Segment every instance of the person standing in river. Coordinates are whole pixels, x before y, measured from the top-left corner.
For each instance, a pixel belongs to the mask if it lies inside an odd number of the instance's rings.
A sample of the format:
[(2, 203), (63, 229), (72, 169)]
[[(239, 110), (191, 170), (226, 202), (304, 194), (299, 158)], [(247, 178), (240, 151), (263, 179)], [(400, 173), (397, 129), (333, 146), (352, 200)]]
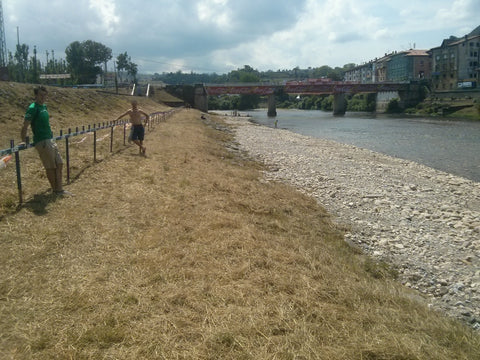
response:
[(145, 128), (142, 122), (142, 116), (145, 116), (145, 125), (148, 124), (149, 118), (148, 114), (142, 110), (138, 108), (138, 104), (136, 100), (131, 101), (132, 108), (128, 110), (119, 116), (116, 120), (119, 120), (125, 116), (129, 116), (132, 127), (132, 133), (131, 138), (134, 143), (139, 147), (139, 151), (141, 155), (146, 155), (146, 148), (143, 143), (144, 141)]

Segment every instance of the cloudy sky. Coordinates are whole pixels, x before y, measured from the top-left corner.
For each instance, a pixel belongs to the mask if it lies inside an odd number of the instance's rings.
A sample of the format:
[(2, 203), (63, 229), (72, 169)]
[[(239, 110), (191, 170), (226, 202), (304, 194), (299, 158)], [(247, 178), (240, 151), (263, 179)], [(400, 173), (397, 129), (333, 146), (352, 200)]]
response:
[(429, 49), (440, 45), (444, 37), (465, 35), (480, 25), (480, 0), (142, 0), (2, 0), (7, 49), (14, 54), (18, 30), (20, 44), (27, 44), (32, 52), (35, 44), (41, 61), (54, 49), (55, 58), (65, 58), (64, 50), (73, 41), (95, 40), (111, 48), (115, 57), (126, 51), (141, 73), (159, 73), (172, 71), (225, 73), (249, 65), (259, 71), (326, 66), (334, 67), (350, 63), (360, 64), (389, 52), (405, 50), (410, 48)]

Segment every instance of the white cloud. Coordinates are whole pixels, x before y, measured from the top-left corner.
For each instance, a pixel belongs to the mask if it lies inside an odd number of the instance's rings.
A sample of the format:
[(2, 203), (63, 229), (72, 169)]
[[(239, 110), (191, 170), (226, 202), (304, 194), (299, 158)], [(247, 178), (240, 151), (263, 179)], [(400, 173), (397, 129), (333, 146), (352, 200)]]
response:
[(470, 19), (472, 16), (476, 16), (478, 20), (480, 17), (480, 2), (477, 0), (454, 0), (449, 7), (445, 8), (439, 8), (436, 12), (435, 20), (440, 21), (451, 21), (453, 13), (456, 21), (462, 21)]
[(115, 14), (116, 7), (114, 0), (89, 0), (89, 8), (94, 11), (95, 16), (97, 21), (92, 22), (91, 20), (88, 24), (90, 28), (94, 31), (102, 30), (105, 31), (106, 35), (109, 36), (113, 35), (117, 28), (117, 26), (120, 22), (119, 16)]
[[(222, 61), (228, 64), (232, 64), (236, 68), (248, 64), (263, 70), (292, 68), (296, 66), (302, 67), (327, 65), (334, 66), (341, 66), (349, 62), (361, 62), (371, 60), (362, 54), (366, 46), (372, 49), (371, 58), (382, 55), (385, 50), (378, 47), (376, 43), (390, 36), (390, 31), (379, 18), (369, 13), (363, 2), (359, 2), (351, 0), (332, 0), (324, 1), (308, 0), (303, 10), (299, 15), (297, 21), (290, 27), (255, 39), (227, 51), (220, 50), (215, 53), (215, 57), (219, 63)], [(346, 50), (349, 55), (345, 55)]]
[(212, 23), (221, 28), (228, 28), (230, 24), (230, 14), (229, 10), (227, 6), (228, 4), (228, 0), (205, 0), (198, 2), (197, 7), (196, 5), (198, 18), (201, 22)]
[(74, 1), (56, 0), (3, 0), (7, 49), (15, 51), (17, 25), (20, 30), (20, 42), (29, 45), (31, 51), (35, 44), (40, 55), (55, 49), (56, 58), (64, 57), (63, 51), (73, 41), (94, 40), (112, 48), (114, 55), (127, 51), (141, 72), (155, 72), (172, 71), (172, 69), (225, 72), (247, 65), (263, 70), (327, 65), (342, 66), (347, 63), (361, 63), (395, 50), (402, 50), (414, 43), (424, 49), (440, 45), (442, 40), (450, 35), (463, 36), (479, 25), (480, 0), (383, 0), (149, 0), (143, 0), (140, 4), (127, 0), (78, 0)]

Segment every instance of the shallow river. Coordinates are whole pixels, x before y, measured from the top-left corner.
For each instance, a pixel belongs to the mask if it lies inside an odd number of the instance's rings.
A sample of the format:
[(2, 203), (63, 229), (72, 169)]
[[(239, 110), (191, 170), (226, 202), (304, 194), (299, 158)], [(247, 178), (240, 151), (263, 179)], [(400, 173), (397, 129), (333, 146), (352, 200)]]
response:
[(374, 115), (362, 113), (349, 113), (341, 117), (336, 117), (329, 113), (321, 111), (287, 110), (278, 109), (276, 118), (268, 118), (266, 108), (248, 112), (253, 121), (266, 126), (275, 127), (286, 129), (305, 135), (319, 138), (323, 138), (353, 145), (389, 155), (418, 162), (433, 168), (447, 172), (480, 182), (480, 122), (438, 120), (423, 118), (412, 118), (383, 115)]

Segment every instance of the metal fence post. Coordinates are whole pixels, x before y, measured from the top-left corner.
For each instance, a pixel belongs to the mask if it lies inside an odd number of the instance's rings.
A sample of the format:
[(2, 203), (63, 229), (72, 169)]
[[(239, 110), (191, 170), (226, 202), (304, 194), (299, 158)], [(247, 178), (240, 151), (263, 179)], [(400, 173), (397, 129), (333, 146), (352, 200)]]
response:
[(71, 130), (69, 127), (68, 132), (68, 136), (65, 137), (66, 155), (67, 181), (68, 185), (70, 182), (70, 167), (69, 148), (69, 135), (71, 134)]
[[(17, 184), (19, 199), (19, 203), (22, 204), (23, 202), (22, 186), (21, 179), (21, 175), (19, 151), (16, 151), (15, 154), (16, 172), (17, 180)], [(14, 140), (10, 140), (10, 146), (13, 152), (14, 144)], [(26, 141), (27, 145), (29, 140), (27, 136)]]
[(96, 141), (97, 143), (96, 139), (97, 137), (96, 130), (96, 125), (94, 122), (93, 126), (94, 140), (94, 162), (96, 162)]
[(110, 136), (111, 134), (110, 141), (110, 152), (113, 152), (113, 145), (114, 129), (114, 125), (113, 127), (112, 122), (110, 122), (110, 129), (111, 127)]

